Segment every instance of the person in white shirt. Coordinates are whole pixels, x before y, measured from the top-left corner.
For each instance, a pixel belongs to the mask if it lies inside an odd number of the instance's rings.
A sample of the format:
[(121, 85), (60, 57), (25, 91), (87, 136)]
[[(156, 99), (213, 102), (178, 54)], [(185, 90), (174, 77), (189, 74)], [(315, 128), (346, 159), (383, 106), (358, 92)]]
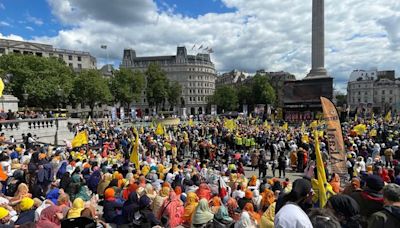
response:
[(304, 208), (309, 205), (313, 194), (310, 181), (306, 179), (297, 179), (293, 184), (292, 191), (284, 196), (278, 200), (276, 208), (276, 214), (275, 218), (274, 223), (275, 228), (313, 228), (312, 224), (308, 216), (302, 208)]

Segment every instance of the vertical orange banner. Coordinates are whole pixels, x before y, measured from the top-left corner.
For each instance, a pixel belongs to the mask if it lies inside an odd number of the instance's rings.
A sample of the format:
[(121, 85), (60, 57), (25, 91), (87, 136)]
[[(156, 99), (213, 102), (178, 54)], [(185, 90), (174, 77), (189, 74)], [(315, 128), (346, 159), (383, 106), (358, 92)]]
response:
[(331, 173), (338, 173), (342, 177), (347, 174), (346, 161), (346, 155), (340, 122), (337, 110), (334, 104), (328, 99), (324, 97), (320, 97), (321, 102), (323, 111), (324, 119), (327, 126), (326, 133), (328, 141), (328, 149), (330, 157)]

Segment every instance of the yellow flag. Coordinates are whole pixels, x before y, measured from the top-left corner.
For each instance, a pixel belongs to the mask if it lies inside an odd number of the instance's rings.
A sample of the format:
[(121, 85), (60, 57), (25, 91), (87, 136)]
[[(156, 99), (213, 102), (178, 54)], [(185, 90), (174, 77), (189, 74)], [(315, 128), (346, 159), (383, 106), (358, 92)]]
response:
[(0, 77), (0, 97), (4, 96), (3, 95), (3, 91), (5, 86), (4, 87), (4, 83), (2, 79)]
[(302, 122), (301, 129), (301, 133), (304, 134), (305, 132), (305, 124), (306, 123)]
[(144, 129), (142, 125), (140, 129), (140, 134), (144, 134)]
[(369, 136), (372, 137), (376, 137), (377, 135), (377, 130), (376, 129), (372, 129), (369, 133)]
[(188, 126), (189, 125), (191, 127), (195, 126), (194, 125), (194, 123), (191, 117), (189, 120)]
[(85, 144), (88, 144), (88, 135), (86, 131), (84, 131), (86, 130), (79, 132), (74, 138), (71, 143), (73, 148), (79, 147)]
[(224, 127), (228, 129), (229, 131), (233, 131), (236, 127), (236, 124), (234, 119), (225, 119), (224, 123)]
[(357, 114), (355, 114), (355, 117), (354, 122), (357, 122), (358, 118)]
[(288, 124), (289, 123), (285, 122), (282, 127), (283, 130), (287, 131), (288, 129)]
[(302, 135), (302, 142), (305, 143), (309, 143), (309, 136), (307, 134), (303, 134), (305, 135)]
[(325, 169), (322, 158), (321, 154), (320, 147), (317, 135), (318, 135), (318, 131), (314, 131), (315, 144), (316, 162), (317, 172), (318, 178), (317, 176), (318, 184), (318, 188), (320, 209), (324, 207), (327, 201), (326, 187), (327, 183)]
[(370, 124), (373, 125), (375, 124), (374, 115), (374, 113), (372, 113), (372, 118), (371, 116)]
[(135, 140), (135, 142), (134, 142), (130, 158), (130, 161), (135, 164), (136, 171), (137, 169), (138, 171), (140, 167), (139, 162), (139, 156), (138, 152), (139, 144), (139, 136), (138, 132), (136, 128), (134, 128)]
[(362, 135), (366, 132), (367, 128), (365, 124), (359, 124), (355, 126), (354, 126), (353, 130), (359, 135)]
[(314, 129), (318, 127), (318, 121), (317, 120), (313, 120), (315, 121), (311, 122), (310, 127), (312, 129)]
[(157, 128), (155, 132), (156, 135), (163, 135), (164, 134), (164, 130), (161, 124), (159, 123), (157, 126)]
[(385, 117), (385, 121), (387, 122), (391, 122), (392, 121), (391, 112), (392, 111), (388, 111)]
[(270, 130), (271, 128), (271, 127), (268, 122), (269, 121), (265, 120), (264, 125), (264, 129), (266, 130)]

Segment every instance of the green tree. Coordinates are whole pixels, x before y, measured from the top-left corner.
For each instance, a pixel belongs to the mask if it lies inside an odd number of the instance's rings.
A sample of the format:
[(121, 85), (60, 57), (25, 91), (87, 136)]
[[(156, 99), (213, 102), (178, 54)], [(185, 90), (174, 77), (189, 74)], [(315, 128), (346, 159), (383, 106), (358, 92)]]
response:
[(63, 93), (63, 98), (68, 98), (73, 89), (74, 73), (71, 68), (65, 65), (65, 63), (57, 58), (45, 58), (31, 55), (9, 54), (0, 57), (0, 68), (1, 76), (3, 79), (7, 77), (10, 82), (6, 84), (5, 93), (13, 94), (23, 102), (23, 93), (28, 93), (29, 97), (27, 102), (30, 106), (43, 107), (47, 108), (52, 107), (57, 107), (60, 101), (60, 97), (57, 95), (57, 91), (61, 89)]
[(168, 95), (167, 99), (171, 109), (179, 104), (181, 95), (182, 93), (182, 86), (177, 82), (170, 82), (170, 84), (168, 88)]
[(112, 100), (112, 96), (109, 87), (109, 83), (107, 79), (103, 78), (99, 71), (95, 70), (85, 70), (79, 73), (75, 81), (74, 88), (74, 95), (78, 102), (85, 104), (89, 106), (91, 110), (91, 115), (93, 118), (93, 111), (96, 103), (106, 103)]
[(237, 109), (238, 105), (238, 97), (236, 91), (233, 87), (225, 85), (224, 86), (218, 87), (215, 91), (213, 96), (211, 96), (210, 101), (213, 104), (217, 105), (218, 109), (228, 111), (232, 111)]
[(254, 77), (251, 84), (252, 84), (253, 97), (256, 99), (254, 100), (255, 104), (274, 104), (276, 100), (276, 96), (275, 92), (273, 88), (266, 77), (257, 74)]
[(165, 71), (161, 69), (161, 67), (157, 64), (151, 63), (148, 67), (147, 71), (145, 72), (146, 80), (147, 80), (146, 95), (148, 102), (150, 106), (155, 106), (157, 113), (160, 106), (165, 104), (166, 98), (168, 98), (169, 84)]
[(336, 106), (339, 107), (343, 107), (346, 103), (347, 105), (347, 95), (343, 94), (338, 94), (335, 96), (336, 100)]
[(246, 104), (249, 105), (249, 109), (254, 106), (255, 97), (253, 96), (252, 85), (246, 84), (242, 85), (241, 85), (237, 88), (238, 100), (240, 105)]
[(120, 102), (121, 106), (128, 106), (128, 109), (130, 103), (135, 100), (136, 101), (139, 99), (144, 85), (144, 76), (141, 72), (137, 71), (133, 71), (129, 69), (121, 69), (116, 71), (114, 76), (111, 80), (110, 87), (111, 92), (116, 102)]

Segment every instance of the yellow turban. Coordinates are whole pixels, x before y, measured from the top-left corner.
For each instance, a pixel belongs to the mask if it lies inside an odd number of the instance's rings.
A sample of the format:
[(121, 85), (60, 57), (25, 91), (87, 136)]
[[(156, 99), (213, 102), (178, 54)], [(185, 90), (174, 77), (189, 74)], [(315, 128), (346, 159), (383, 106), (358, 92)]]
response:
[(0, 219), (2, 219), (9, 215), (9, 211), (3, 207), (0, 207)]
[(77, 218), (81, 216), (81, 213), (84, 208), (84, 201), (80, 198), (76, 198), (73, 202), (72, 208), (68, 211), (67, 219), (68, 218)]
[(20, 205), (20, 207), (21, 211), (25, 211), (29, 210), (33, 207), (34, 203), (34, 202), (31, 198), (25, 197), (21, 200)]

